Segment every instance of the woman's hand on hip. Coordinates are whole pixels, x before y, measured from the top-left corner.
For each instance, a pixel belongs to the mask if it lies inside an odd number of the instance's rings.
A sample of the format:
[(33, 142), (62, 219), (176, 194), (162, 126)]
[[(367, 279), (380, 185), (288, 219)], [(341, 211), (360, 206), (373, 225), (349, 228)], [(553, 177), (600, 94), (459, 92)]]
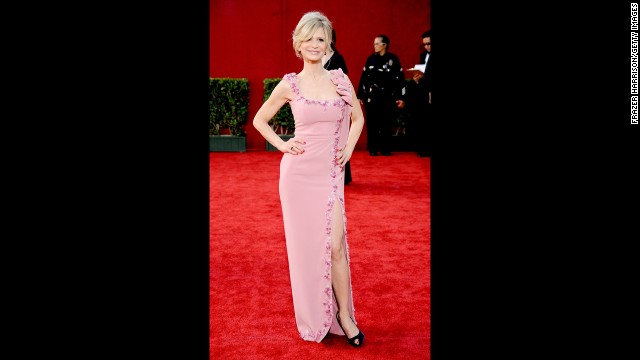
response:
[(304, 149), (303, 145), (307, 143), (303, 140), (295, 137), (290, 139), (282, 145), (279, 149), (281, 152), (296, 155), (304, 153)]
[(346, 145), (342, 146), (344, 147), (338, 149), (336, 153), (336, 163), (340, 168), (344, 169), (346, 162), (348, 162), (352, 154), (352, 152), (348, 150), (346, 150)]

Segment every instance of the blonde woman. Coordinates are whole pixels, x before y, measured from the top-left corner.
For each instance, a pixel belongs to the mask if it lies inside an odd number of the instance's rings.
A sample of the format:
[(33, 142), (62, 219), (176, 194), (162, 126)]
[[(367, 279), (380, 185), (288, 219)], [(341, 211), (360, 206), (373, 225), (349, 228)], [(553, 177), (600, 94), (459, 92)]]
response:
[[(321, 12), (310, 12), (303, 15), (293, 33), (293, 46), (296, 56), (303, 61), (302, 72), (286, 74), (256, 114), (253, 124), (266, 140), (283, 153), (280, 168), (279, 190), (283, 217), (295, 318), (300, 335), (304, 340), (319, 342), (329, 333), (344, 335), (352, 346), (362, 347), (364, 336), (356, 324), (351, 287), (349, 248), (347, 244), (346, 217), (344, 202), (344, 166), (350, 159), (363, 128), (364, 116), (350, 80), (340, 69), (328, 71), (324, 69), (322, 59), (330, 47), (332, 36), (331, 22)], [(295, 136), (287, 141), (282, 140), (267, 123), (286, 104), (290, 105), (295, 121)]]

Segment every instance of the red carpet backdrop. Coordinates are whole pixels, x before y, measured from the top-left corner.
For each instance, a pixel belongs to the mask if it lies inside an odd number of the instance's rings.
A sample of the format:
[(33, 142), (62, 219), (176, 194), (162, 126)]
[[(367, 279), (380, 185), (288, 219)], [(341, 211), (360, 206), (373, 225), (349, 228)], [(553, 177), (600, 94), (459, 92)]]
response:
[(330, 334), (319, 344), (302, 340), (297, 332), (292, 301), (283, 225), (278, 192), (279, 164), (282, 154), (278, 152), (251, 152), (244, 153), (210, 153), (210, 359), (430, 359), (430, 159), (417, 157), (414, 153), (396, 153), (389, 157), (372, 157), (363, 151), (356, 151), (351, 160), (353, 182), (345, 187), (345, 205), (351, 261), (353, 293), (357, 322), (367, 337), (362, 348), (352, 348), (344, 338)]

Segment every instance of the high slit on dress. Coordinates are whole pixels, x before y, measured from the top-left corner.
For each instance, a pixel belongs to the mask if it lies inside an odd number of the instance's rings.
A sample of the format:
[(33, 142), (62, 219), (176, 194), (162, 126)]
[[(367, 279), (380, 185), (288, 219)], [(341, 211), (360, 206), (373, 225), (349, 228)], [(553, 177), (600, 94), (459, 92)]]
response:
[[(279, 186), (296, 323), (300, 335), (304, 340), (320, 342), (328, 332), (339, 335), (345, 335), (335, 318), (338, 308), (332, 287), (331, 270), (331, 236), (333, 227), (332, 216), (334, 208), (342, 214), (342, 241), (348, 268), (350, 262), (346, 228), (347, 224), (344, 202), (344, 172), (337, 164), (335, 157), (338, 149), (346, 144), (349, 130), (352, 102), (351, 87), (341, 69), (330, 70), (332, 82), (336, 85), (336, 97), (329, 100), (316, 100), (305, 98), (298, 88), (298, 79), (295, 73), (286, 74), (283, 79), (289, 83), (294, 93), (294, 98), (289, 102), (295, 121), (295, 137), (305, 139), (304, 152), (298, 155), (284, 154), (281, 161)], [(355, 319), (349, 270), (348, 310), (355, 323)]]

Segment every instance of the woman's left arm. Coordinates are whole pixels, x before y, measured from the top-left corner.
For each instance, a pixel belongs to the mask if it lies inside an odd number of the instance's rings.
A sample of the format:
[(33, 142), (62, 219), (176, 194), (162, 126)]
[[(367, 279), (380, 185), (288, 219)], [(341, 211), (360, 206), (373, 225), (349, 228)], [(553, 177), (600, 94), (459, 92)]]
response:
[(364, 126), (364, 117), (360, 102), (357, 98), (356, 93), (351, 82), (345, 74), (345, 77), (349, 82), (352, 95), (352, 99), (353, 107), (351, 113), (351, 123), (347, 142), (341, 153), (338, 154), (337, 159), (339, 166), (344, 167), (344, 165), (351, 157)]

